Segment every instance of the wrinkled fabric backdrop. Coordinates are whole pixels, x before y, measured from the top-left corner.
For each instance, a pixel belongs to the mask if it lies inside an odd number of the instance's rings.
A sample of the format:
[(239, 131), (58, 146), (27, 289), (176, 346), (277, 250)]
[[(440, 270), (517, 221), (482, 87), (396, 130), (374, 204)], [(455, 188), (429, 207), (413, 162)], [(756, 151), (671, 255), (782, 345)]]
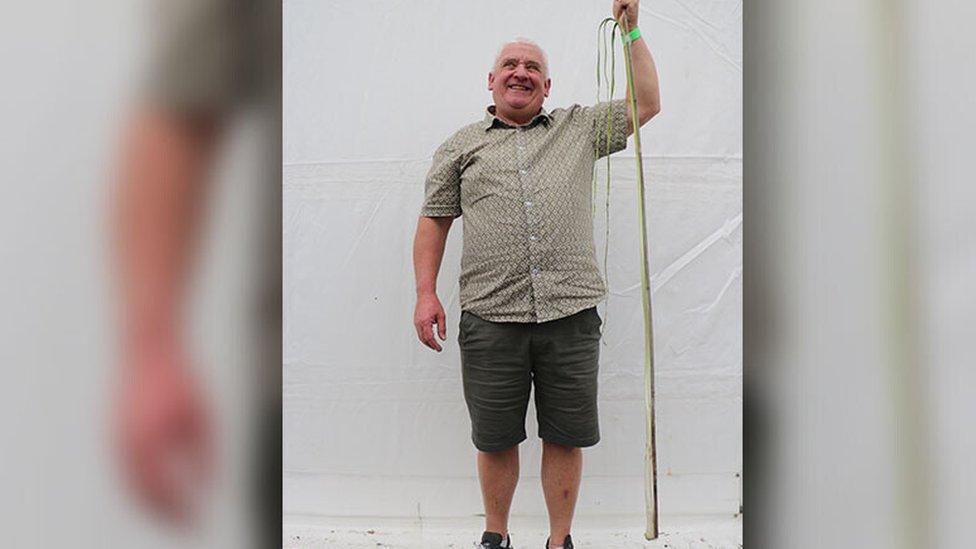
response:
[[(330, 3), (288, 0), (284, 2), (283, 266), (284, 270), (284, 511), (286, 523), (304, 516), (378, 516), (411, 518), (469, 516), (482, 512), (467, 414), (462, 395), (457, 342), (460, 221), (451, 232), (439, 280), (439, 294), (448, 314), (448, 340), (443, 353), (433, 353), (418, 343), (412, 323), (414, 300), (412, 240), (432, 151), (457, 128), (481, 118), (491, 99), (485, 80), (500, 44), (516, 37), (530, 37), (547, 51), (553, 85), (546, 108), (592, 103), (596, 96), (597, 26), (610, 12), (610, 2), (387, 2)], [(639, 23), (658, 64), (663, 112), (642, 129), (655, 329), (659, 495), (661, 514), (735, 513), (740, 509), (742, 458), (742, 5), (740, 1), (644, 1)], [(609, 224), (609, 301), (599, 309), (606, 322), (600, 372), (601, 444), (586, 451), (578, 515), (641, 515), (644, 509), (643, 466), (645, 437), (639, 252), (633, 142), (612, 158)], [(544, 501), (538, 483), (541, 448), (530, 403), (520, 487), (512, 510), (515, 515), (545, 515)], [(604, 163), (599, 163), (596, 232), (600, 265), (605, 241)], [(623, 55), (617, 42), (617, 97), (624, 97)]]

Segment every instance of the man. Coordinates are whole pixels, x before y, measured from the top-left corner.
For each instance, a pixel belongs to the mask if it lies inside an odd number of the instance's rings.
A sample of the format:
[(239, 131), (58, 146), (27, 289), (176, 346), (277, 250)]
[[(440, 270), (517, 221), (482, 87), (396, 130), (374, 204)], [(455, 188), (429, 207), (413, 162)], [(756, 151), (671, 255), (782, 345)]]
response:
[[(420, 341), (432, 349), (442, 351), (432, 328), (436, 323), (439, 340), (446, 340), (445, 312), (436, 294), (436, 280), (452, 219), (464, 215), (460, 286), (461, 315), (459, 333), (464, 393), (471, 420), (486, 519), (480, 548), (512, 548), (508, 533), (508, 515), (519, 474), (518, 444), (526, 438), (524, 423), (530, 388), (534, 385), (540, 437), (543, 441), (542, 483), (550, 521), (549, 549), (572, 549), (571, 524), (581, 476), (582, 448), (598, 443), (597, 378), (601, 319), (594, 309), (606, 292), (595, 258), (590, 191), (593, 163), (597, 158), (624, 149), (632, 129), (626, 101), (619, 100), (588, 107), (573, 106), (548, 112), (541, 106), (552, 88), (545, 56), (539, 46), (524, 40), (503, 45), (487, 81), (494, 102), (482, 121), (462, 128), (438, 149), (427, 177), (425, 199), (417, 229), (414, 249), (417, 301), (414, 322)], [(653, 59), (642, 38), (631, 44), (639, 120), (642, 125), (659, 111), (658, 81)], [(638, 0), (614, 0), (612, 13), (619, 22), (624, 12), (631, 28), (638, 28)]]

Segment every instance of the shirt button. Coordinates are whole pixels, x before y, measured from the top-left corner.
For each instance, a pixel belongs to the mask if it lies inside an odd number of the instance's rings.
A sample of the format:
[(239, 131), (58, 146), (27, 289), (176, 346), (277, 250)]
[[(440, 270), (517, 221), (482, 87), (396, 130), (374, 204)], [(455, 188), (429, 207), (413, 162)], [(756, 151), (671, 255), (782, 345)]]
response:
[(536, 267), (533, 267), (531, 270), (531, 274), (536, 277), (538, 277), (540, 274), (540, 269)]
[(521, 145), (517, 145), (517, 149), (520, 151), (524, 151), (525, 150), (525, 146)]
[(525, 175), (527, 174), (527, 170), (523, 169), (520, 169), (519, 172), (520, 175)]
[(535, 241), (538, 239), (537, 235), (533, 234), (532, 233), (529, 237), (530, 240), (534, 242)]
[(533, 205), (534, 204), (530, 201), (525, 201), (524, 204), (526, 208), (531, 208)]

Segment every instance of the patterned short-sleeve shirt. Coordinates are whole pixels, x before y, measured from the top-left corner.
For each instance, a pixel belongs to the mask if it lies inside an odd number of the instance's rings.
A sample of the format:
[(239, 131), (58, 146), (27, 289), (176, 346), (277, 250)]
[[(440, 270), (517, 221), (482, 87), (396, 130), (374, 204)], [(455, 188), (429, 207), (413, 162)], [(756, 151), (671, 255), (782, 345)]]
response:
[(588, 106), (577, 106), (540, 113), (526, 125), (512, 128), (496, 116), (490, 106), (483, 121), (463, 127), (438, 148), (427, 176), (421, 217), (463, 216), (463, 238), (460, 280), (460, 308), (487, 320), (497, 322), (543, 322), (565, 317), (598, 304), (606, 292), (596, 259), (593, 231), (591, 184), (595, 159), (626, 148), (629, 123), (626, 101), (620, 100)]

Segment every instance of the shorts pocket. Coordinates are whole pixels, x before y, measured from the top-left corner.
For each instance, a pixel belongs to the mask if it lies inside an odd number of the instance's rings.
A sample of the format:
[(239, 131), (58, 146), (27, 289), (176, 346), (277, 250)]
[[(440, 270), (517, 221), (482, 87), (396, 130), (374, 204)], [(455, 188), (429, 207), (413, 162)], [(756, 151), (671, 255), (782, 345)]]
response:
[(600, 336), (602, 333), (602, 320), (595, 307), (583, 312), (580, 319), (580, 330), (583, 334)]
[(466, 311), (462, 311), (458, 325), (458, 343), (464, 343), (470, 330), (470, 326), (473, 316), (472, 314)]

